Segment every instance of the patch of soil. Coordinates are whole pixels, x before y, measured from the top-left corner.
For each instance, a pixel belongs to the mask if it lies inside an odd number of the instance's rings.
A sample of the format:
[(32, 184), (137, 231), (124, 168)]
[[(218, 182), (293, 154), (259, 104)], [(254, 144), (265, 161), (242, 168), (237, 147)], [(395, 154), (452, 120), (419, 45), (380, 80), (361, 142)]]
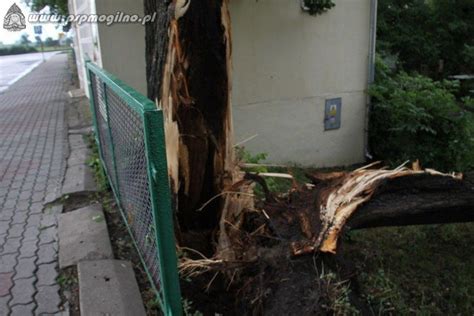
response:
[(77, 270), (77, 266), (73, 266), (61, 270), (57, 279), (57, 281), (60, 286), (60, 293), (62, 304), (61, 302), (60, 309), (62, 311), (69, 311), (70, 316), (80, 316), (79, 294), (79, 290)]

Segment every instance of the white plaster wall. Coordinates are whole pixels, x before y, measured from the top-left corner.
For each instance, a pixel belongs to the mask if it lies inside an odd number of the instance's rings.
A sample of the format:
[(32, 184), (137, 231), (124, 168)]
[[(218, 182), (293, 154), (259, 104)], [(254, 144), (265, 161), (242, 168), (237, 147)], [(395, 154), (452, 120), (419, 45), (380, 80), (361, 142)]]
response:
[[(84, 23), (80, 25), (75, 24), (71, 25), (74, 31), (74, 47), (76, 55), (76, 60), (80, 85), (81, 89), (83, 89), (87, 96), (89, 93), (87, 83), (87, 78), (84, 61), (87, 57), (100, 66), (102, 66), (102, 61), (99, 42), (97, 26), (96, 24)], [(95, 14), (95, 4), (94, 0), (69, 0), (68, 4), (69, 8), (70, 14)]]
[[(98, 27), (103, 68), (146, 96), (146, 74), (145, 51), (145, 26), (139, 23), (116, 23), (108, 26), (104, 23), (98, 23)], [(125, 14), (137, 14), (141, 17), (144, 15), (143, 2), (135, 0), (96, 0), (96, 8), (98, 14), (110, 14), (115, 15), (119, 10)]]
[[(269, 163), (295, 163), (314, 166), (332, 166), (353, 164), (364, 160), (364, 133), (369, 46), (370, 0), (335, 0), (336, 6), (327, 13), (315, 17), (301, 11), (298, 0), (231, 0), (230, 5), (233, 36), (233, 111), (236, 143), (258, 133), (256, 138), (244, 144), (252, 152), (269, 152)], [(324, 110), (325, 98), (342, 97), (342, 124), (339, 130), (324, 131)]]

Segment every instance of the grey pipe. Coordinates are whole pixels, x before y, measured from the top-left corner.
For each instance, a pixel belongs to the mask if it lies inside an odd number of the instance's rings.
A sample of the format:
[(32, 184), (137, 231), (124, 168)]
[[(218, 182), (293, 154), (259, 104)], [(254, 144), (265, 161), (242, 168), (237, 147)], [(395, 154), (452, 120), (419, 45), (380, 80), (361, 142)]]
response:
[[(369, 40), (368, 70), (367, 88), (374, 82), (375, 78), (375, 67), (376, 45), (377, 14), (378, 0), (370, 0), (370, 17)], [(365, 157), (372, 160), (372, 155), (370, 154), (369, 141), (368, 139), (369, 135), (369, 118), (371, 107), (371, 98), (367, 93), (366, 115), (365, 126), (364, 147)]]

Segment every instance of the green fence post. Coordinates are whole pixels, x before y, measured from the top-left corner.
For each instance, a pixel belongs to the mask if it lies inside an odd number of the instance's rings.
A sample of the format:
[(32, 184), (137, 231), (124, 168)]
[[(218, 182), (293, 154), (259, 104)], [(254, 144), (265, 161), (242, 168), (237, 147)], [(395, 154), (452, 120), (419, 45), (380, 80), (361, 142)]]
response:
[(178, 272), (177, 268), (176, 245), (174, 236), (173, 213), (171, 202), (171, 196), (168, 175), (168, 169), (166, 157), (166, 150), (163, 123), (163, 113), (156, 109), (152, 110), (145, 110), (143, 115), (144, 123), (145, 146), (148, 165), (148, 173), (153, 214), (160, 267), (160, 273), (164, 299), (165, 311), (165, 315), (170, 315), (177, 316), (182, 315), (182, 307)]

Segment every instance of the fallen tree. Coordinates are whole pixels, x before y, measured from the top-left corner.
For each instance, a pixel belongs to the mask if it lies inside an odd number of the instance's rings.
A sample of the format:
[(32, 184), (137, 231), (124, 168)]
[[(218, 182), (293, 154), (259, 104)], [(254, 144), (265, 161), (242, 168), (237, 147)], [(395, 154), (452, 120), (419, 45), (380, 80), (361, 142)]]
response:
[[(229, 191), (234, 192), (237, 186), (246, 186), (254, 182), (263, 187), (265, 201), (257, 208), (239, 210), (235, 213), (225, 212), (221, 221), (219, 241), (226, 240), (225, 247), (218, 244), (216, 254), (210, 259), (189, 249), (189, 256), (180, 261), (181, 274), (195, 278), (207, 274), (208, 290), (218, 272), (222, 274), (229, 284), (238, 283), (239, 291), (246, 291), (247, 302), (254, 302), (252, 309), (269, 314), (286, 308), (282, 301), (294, 307), (287, 312), (310, 313), (320, 301), (308, 301), (297, 308), (289, 301), (300, 299), (299, 295), (306, 290), (321, 291), (321, 283), (317, 287), (309, 280), (300, 280), (308, 270), (322, 265), (327, 256), (318, 256), (318, 263), (314, 263), (314, 255), (326, 253), (335, 254), (342, 235), (349, 230), (373, 227), (474, 221), (474, 184), (471, 174), (445, 174), (430, 169), (422, 170), (415, 163), (413, 168), (402, 167), (392, 170), (384, 168), (379, 169), (372, 165), (348, 172), (321, 173), (307, 175), (312, 183), (301, 186), (295, 186), (286, 197), (273, 196), (266, 187), (265, 180), (257, 175), (248, 174)], [(289, 281), (275, 282), (283, 276)], [(350, 274), (342, 270), (337, 273), (343, 274)], [(249, 278), (249, 283), (241, 282)], [(314, 275), (321, 272), (313, 271)]]
[[(395, 170), (375, 169), (371, 166), (350, 172), (309, 175), (310, 185), (296, 186), (285, 197), (275, 196), (266, 188), (265, 181), (258, 175), (247, 174), (243, 177), (234, 158), (230, 96), (231, 86), (231, 35), (227, 0), (181, 1), (163, 1), (145, 0), (145, 14), (156, 15), (155, 21), (146, 26), (146, 52), (148, 87), (148, 95), (164, 111), (168, 166), (175, 212), (175, 228), (178, 247), (187, 255), (181, 258), (180, 268), (183, 278), (190, 277), (203, 282), (184, 283), (183, 290), (194, 287), (200, 295), (203, 287), (211, 292), (210, 297), (216, 301), (228, 291), (249, 305), (241, 307), (244, 312), (282, 312), (309, 289), (319, 294), (323, 289), (301, 273), (313, 268), (312, 255), (320, 253), (335, 253), (341, 236), (347, 230), (379, 226), (439, 223), (474, 220), (474, 188), (469, 176), (465, 178), (457, 174), (443, 174), (430, 170), (401, 167)], [(255, 184), (263, 186), (266, 198), (261, 205), (254, 206), (252, 189)], [(287, 312), (310, 313), (320, 301), (311, 298), (301, 308)], [(282, 274), (291, 282), (278, 282)], [(195, 303), (206, 304), (204, 299)], [(316, 274), (325, 275), (318, 270)]]

